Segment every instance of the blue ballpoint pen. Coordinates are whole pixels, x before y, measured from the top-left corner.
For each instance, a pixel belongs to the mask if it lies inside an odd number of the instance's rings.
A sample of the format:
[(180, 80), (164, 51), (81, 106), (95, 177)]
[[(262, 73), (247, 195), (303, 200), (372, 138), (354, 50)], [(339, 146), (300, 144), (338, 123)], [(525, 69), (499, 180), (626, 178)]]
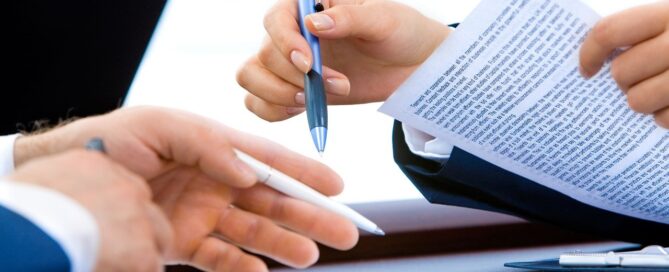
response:
[(312, 68), (304, 77), (305, 87), (305, 103), (310, 132), (315, 145), (321, 157), (324, 151), (327, 137), (327, 124), (328, 120), (327, 113), (327, 103), (322, 74), (322, 66), (320, 54), (320, 46), (318, 38), (310, 33), (304, 22), (304, 17), (310, 14), (324, 10), (320, 0), (298, 0), (299, 20), (301, 34), (302, 34), (308, 43), (312, 52), (313, 63)]

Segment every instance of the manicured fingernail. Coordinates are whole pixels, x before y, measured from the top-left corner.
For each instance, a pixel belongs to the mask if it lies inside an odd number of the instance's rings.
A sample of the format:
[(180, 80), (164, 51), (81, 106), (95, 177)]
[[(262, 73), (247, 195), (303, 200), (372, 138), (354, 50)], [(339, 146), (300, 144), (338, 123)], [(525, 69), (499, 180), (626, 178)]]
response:
[(257, 179), (257, 177), (253, 170), (245, 163), (238, 158), (236, 159), (235, 160), (235, 165), (240, 173), (247, 179), (250, 180)]
[(292, 63), (302, 72), (305, 73), (305, 74), (309, 72), (310, 68), (310, 64), (307, 57), (302, 53), (296, 50), (293, 50), (290, 55)]
[(298, 92), (295, 96), (295, 102), (300, 105), (304, 105), (305, 103), (305, 96), (304, 92)]
[(334, 28), (335, 24), (334, 20), (329, 16), (325, 14), (319, 13), (309, 15), (305, 17), (312, 22), (314, 27), (317, 31), (325, 31)]
[(305, 108), (299, 107), (287, 107), (286, 109), (286, 113), (291, 116), (299, 114), (305, 111)]
[(337, 78), (329, 78), (325, 80), (327, 85), (326, 89), (328, 93), (341, 96), (347, 96), (350, 92), (350, 83), (348, 80)]

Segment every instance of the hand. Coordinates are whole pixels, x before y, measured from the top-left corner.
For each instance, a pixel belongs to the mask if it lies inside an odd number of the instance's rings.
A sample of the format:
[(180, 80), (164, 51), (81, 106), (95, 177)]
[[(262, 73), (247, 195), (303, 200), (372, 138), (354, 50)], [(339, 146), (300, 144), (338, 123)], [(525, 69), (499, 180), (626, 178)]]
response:
[(635, 111), (642, 113), (654, 115), (657, 123), (663, 127), (669, 128), (669, 0), (655, 3), (630, 9), (603, 19), (599, 22), (585, 40), (580, 52), (580, 65), (581, 73), (586, 77), (591, 77), (598, 72), (603, 64), (615, 49), (631, 47), (612, 61), (611, 74), (622, 90), (626, 93), (629, 105)]
[(99, 137), (105, 141), (108, 156), (147, 180), (154, 194), (154, 199), (167, 215), (175, 231), (174, 242), (167, 255), (167, 263), (187, 263), (204, 270), (221, 271), (262, 271), (268, 269), (260, 259), (239, 249), (267, 256), (292, 267), (307, 267), (318, 259), (318, 250), (312, 239), (337, 249), (349, 249), (357, 242), (358, 232), (351, 222), (331, 212), (285, 196), (267, 187), (255, 184), (255, 174), (234, 155), (233, 146), (328, 195), (333, 195), (342, 191), (342, 182), (338, 175), (324, 165), (299, 155), (266, 140), (228, 128), (214, 121), (184, 112), (150, 107), (122, 109), (102, 116), (83, 119), (43, 134), (19, 138), (15, 146), (15, 161), (19, 164), (31, 158), (83, 146), (90, 138)]
[(151, 195), (149, 187), (143, 179), (101, 155), (81, 150), (33, 160), (17, 169), (9, 179), (25, 183), (46, 187), (64, 194), (76, 201), (89, 211), (97, 222), (101, 236), (96, 271), (158, 271), (162, 266), (164, 254), (169, 248), (173, 234), (168, 220), (157, 206), (151, 202)]
[[(305, 22), (312, 33), (320, 37), (324, 79), (329, 104), (354, 104), (383, 101), (440, 45), (450, 31), (448, 27), (426, 17), (405, 5), (383, 0), (323, 0), (326, 11), (307, 16)], [(238, 83), (250, 92), (245, 101), (247, 108), (265, 120), (276, 121), (287, 119), (303, 111), (304, 104), (303, 83), (304, 74), (310, 70), (313, 61), (310, 48), (298, 30), (297, 0), (281, 0), (266, 14), (264, 24), (269, 36), (258, 54), (250, 59), (239, 71), (237, 77)]]

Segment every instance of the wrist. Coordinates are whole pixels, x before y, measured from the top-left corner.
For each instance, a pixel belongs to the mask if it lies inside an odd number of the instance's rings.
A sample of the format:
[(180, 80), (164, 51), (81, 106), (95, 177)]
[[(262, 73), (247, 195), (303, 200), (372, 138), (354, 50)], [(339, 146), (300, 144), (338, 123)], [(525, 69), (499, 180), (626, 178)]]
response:
[(33, 142), (35, 142), (34, 137), (36, 136), (21, 135), (16, 138), (14, 145), (13, 155), (15, 168), (17, 168), (25, 162), (32, 158), (39, 148), (37, 148)]
[(17, 138), (14, 144), (14, 164), (15, 168), (20, 167), (24, 163), (32, 159), (43, 156), (53, 153), (52, 148), (47, 139), (50, 135), (42, 134), (36, 134), (34, 135), (22, 135)]
[(72, 146), (72, 141), (76, 141), (78, 131), (73, 128), (74, 118), (63, 122), (52, 128), (43, 129), (38, 132), (25, 134), (18, 137), (17, 138), (14, 145), (14, 163), (15, 167), (18, 167), (29, 160), (47, 155), (56, 154), (67, 149), (68, 146)]

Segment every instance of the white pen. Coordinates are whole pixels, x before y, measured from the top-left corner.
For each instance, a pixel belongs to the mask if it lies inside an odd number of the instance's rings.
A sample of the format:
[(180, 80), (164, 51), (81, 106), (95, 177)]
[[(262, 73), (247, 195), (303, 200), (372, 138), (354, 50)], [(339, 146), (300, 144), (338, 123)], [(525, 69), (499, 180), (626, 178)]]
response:
[(345, 217), (349, 219), (361, 229), (377, 235), (386, 235), (377, 225), (354, 210), (345, 205), (335, 201), (327, 197), (304, 184), (281, 172), (265, 164), (238, 150), (236, 150), (238, 157), (255, 171), (260, 182), (276, 190), (294, 198), (299, 199), (304, 201), (329, 210)]

